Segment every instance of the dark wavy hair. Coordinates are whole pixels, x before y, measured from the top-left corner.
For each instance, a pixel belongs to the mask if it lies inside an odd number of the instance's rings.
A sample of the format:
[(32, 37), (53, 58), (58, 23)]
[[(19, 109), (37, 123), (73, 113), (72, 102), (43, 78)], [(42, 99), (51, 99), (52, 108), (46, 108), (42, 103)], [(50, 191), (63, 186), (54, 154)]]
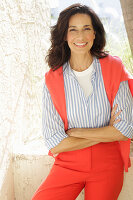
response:
[(45, 59), (51, 69), (52, 68), (54, 72), (57, 69), (70, 59), (70, 53), (71, 55), (70, 49), (65, 39), (66, 38), (69, 24), (69, 20), (71, 16), (79, 13), (82, 14), (86, 14), (90, 16), (92, 22), (93, 28), (95, 32), (96, 33), (94, 42), (92, 48), (90, 49), (91, 55), (95, 56), (98, 58), (103, 58), (107, 56), (108, 54), (107, 52), (103, 50), (105, 46), (106, 42), (105, 35), (105, 31), (102, 23), (96, 13), (89, 7), (78, 3), (79, 4), (74, 4), (68, 7), (61, 12), (55, 25), (51, 27), (51, 45), (45, 58)]

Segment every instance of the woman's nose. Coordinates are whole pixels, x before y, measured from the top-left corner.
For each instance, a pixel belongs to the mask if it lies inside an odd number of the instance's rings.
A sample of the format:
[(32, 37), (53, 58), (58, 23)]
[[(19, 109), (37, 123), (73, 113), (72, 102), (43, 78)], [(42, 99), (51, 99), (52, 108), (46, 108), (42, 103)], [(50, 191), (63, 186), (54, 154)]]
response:
[(78, 31), (77, 37), (79, 38), (83, 38), (84, 36), (83, 31)]

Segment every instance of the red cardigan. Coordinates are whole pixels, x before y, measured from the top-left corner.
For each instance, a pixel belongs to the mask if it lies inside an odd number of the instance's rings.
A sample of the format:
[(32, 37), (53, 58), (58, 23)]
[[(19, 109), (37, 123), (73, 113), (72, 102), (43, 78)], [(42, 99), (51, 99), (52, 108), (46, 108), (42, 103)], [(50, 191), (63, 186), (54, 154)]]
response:
[[(107, 57), (100, 59), (99, 59), (101, 66), (102, 74), (105, 88), (108, 99), (110, 103), (111, 108), (112, 108), (114, 99), (116, 95), (119, 88), (120, 82), (128, 80), (129, 87), (131, 91), (132, 97), (133, 95), (133, 78), (126, 70), (119, 57), (108, 55)], [(65, 131), (68, 129), (68, 125), (66, 107), (65, 93), (64, 88), (63, 68), (62, 66), (55, 71), (51, 69), (45, 74), (45, 78), (47, 87), (49, 91), (54, 105), (57, 111), (61, 117), (64, 123)], [(128, 172), (128, 169), (131, 165), (130, 156), (129, 158), (130, 150), (130, 145), (131, 139), (126, 140), (128, 141), (120, 141), (120, 149), (122, 157), (124, 162), (125, 172)], [(53, 155), (50, 150), (48, 154), (48, 155), (53, 156)]]

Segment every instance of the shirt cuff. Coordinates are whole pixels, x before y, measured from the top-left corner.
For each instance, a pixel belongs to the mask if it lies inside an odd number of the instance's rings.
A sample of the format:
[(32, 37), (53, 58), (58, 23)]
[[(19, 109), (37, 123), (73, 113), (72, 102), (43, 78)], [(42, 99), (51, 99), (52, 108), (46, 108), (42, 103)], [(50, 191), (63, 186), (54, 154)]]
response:
[(133, 136), (133, 126), (125, 121), (122, 121), (118, 122), (119, 123), (113, 125), (116, 129), (120, 131), (123, 135), (129, 138), (132, 138)]
[(59, 144), (63, 139), (69, 137), (65, 132), (64, 130), (64, 133), (60, 132), (55, 133), (53, 136), (48, 139), (45, 139), (45, 144), (49, 151), (52, 147), (53, 148)]

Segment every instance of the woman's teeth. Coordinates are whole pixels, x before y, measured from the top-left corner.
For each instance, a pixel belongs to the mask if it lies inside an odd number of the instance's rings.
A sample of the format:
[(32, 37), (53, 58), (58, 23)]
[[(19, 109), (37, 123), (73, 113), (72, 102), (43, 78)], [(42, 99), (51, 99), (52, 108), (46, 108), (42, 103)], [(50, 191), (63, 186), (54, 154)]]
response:
[(73, 43), (77, 46), (81, 46), (81, 47), (86, 45), (88, 43)]

